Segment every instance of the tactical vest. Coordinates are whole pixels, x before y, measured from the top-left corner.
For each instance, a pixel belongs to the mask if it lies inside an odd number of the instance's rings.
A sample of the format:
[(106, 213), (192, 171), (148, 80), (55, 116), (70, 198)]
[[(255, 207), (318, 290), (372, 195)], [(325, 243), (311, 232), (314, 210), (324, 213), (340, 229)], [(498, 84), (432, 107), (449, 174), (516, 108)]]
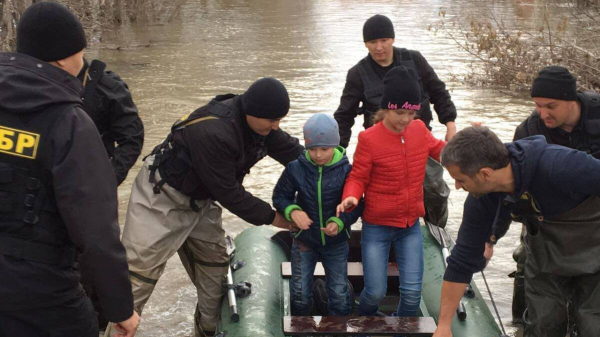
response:
[[(358, 63), (358, 68), (364, 89), (364, 95), (366, 102), (363, 102), (363, 106), (359, 110), (359, 114), (364, 114), (364, 127), (367, 128), (373, 126), (372, 117), (379, 108), (384, 90), (383, 80), (378, 76), (374, 66), (367, 56)], [(398, 48), (394, 47), (394, 59), (393, 63), (394, 67), (401, 65), (414, 70), (418, 77), (421, 90), (421, 109), (417, 113), (417, 117), (421, 119), (428, 127), (432, 117), (428, 94), (424, 90), (420, 73), (416, 66), (414, 61), (411, 56), (409, 50), (402, 48)]]
[(73, 266), (75, 250), (69, 238), (65, 224), (58, 211), (53, 191), (52, 177), (48, 168), (52, 167), (50, 134), (59, 115), (70, 106), (61, 105), (52, 107), (41, 112), (22, 115), (0, 112), (1, 119), (0, 126), (0, 254), (23, 260), (65, 267)]
[(592, 154), (596, 158), (600, 159), (600, 94), (592, 91), (587, 91), (582, 93), (584, 98), (583, 104), (586, 108), (587, 112), (584, 127), (585, 135), (583, 143), (581, 147), (585, 152)]
[(94, 59), (88, 67), (84, 81), (84, 93), (82, 98), (84, 105), (84, 109), (93, 120), (96, 120), (95, 116), (98, 114), (97, 107), (98, 107), (96, 95), (96, 89), (97, 85), (101, 82), (105, 82), (110, 79), (106, 76), (104, 76), (104, 71), (106, 67), (106, 64), (102, 62)]
[[(150, 181), (154, 186), (154, 193), (159, 195), (161, 186), (166, 183), (180, 192), (182, 177), (187, 176), (194, 169), (189, 151), (173, 140), (174, 134), (190, 126), (207, 120), (216, 119), (226, 120), (231, 126), (240, 149), (240, 156), (236, 160), (236, 179), (241, 183), (245, 175), (249, 173), (251, 167), (267, 155), (266, 147), (264, 141), (265, 137), (260, 137), (254, 146), (244, 146), (244, 128), (240, 119), (241, 113), (235, 103), (235, 94), (218, 95), (206, 105), (198, 109), (191, 114), (174, 123), (169, 134), (163, 143), (154, 148), (150, 155), (154, 155), (154, 161), (150, 168)], [(158, 168), (162, 181), (155, 181), (155, 173)], [(194, 209), (193, 196), (188, 195), (191, 199), (192, 208)], [(191, 189), (195, 187), (186, 186)], [(190, 146), (197, 146), (195, 143)]]
[[(600, 94), (592, 91), (587, 91), (582, 93), (582, 111), (581, 118), (585, 118), (584, 123), (584, 129), (581, 131), (583, 136), (580, 142), (576, 144), (575, 149), (588, 153), (599, 159), (600, 159)], [(528, 119), (526, 126), (527, 136), (538, 135), (544, 135), (548, 143), (553, 143), (550, 133), (537, 113), (534, 111)]]
[(99, 111), (97, 107), (101, 106), (98, 101), (100, 98), (96, 92), (96, 88), (100, 83), (108, 88), (112, 88), (117, 84), (117, 80), (105, 74), (106, 64), (98, 60), (93, 60), (90, 64), (85, 74), (85, 78), (83, 82), (84, 88), (84, 92), (82, 98), (85, 112), (92, 118), (99, 132), (105, 148), (109, 157), (112, 158), (115, 150), (115, 140), (106, 136), (106, 126), (97, 124), (102, 120), (102, 114), (106, 114), (106, 111)]

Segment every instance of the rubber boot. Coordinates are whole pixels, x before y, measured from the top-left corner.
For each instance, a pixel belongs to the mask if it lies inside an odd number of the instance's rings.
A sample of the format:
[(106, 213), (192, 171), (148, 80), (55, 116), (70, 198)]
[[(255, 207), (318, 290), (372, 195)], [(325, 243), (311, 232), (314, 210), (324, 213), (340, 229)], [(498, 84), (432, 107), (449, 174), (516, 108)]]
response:
[(525, 291), (524, 280), (524, 276), (521, 274), (515, 273), (514, 284), (513, 296), (512, 307), (512, 322), (515, 324), (523, 325), (524, 321), (523, 317), (526, 307)]

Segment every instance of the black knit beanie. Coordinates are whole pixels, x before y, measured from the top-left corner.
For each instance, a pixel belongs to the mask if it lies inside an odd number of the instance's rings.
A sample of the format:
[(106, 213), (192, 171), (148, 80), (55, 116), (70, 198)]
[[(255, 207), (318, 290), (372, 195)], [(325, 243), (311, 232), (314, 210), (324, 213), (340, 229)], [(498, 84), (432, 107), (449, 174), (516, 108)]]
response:
[(284, 85), (279, 81), (273, 78), (263, 78), (254, 82), (242, 96), (242, 103), (244, 112), (248, 115), (259, 118), (270, 119), (276, 119), (284, 117), (288, 113), (290, 104), (288, 93)]
[(53, 2), (39, 2), (31, 6), (23, 13), (17, 27), (17, 52), (25, 54), (47, 62), (61, 60), (73, 55), (81, 51), (87, 46), (85, 34), (83, 27), (77, 17), (64, 5)]
[(398, 66), (389, 70), (383, 80), (384, 88), (382, 99), (380, 105), (380, 109), (389, 109), (394, 110), (398, 109), (417, 110), (421, 110), (421, 90), (417, 75), (413, 69), (409, 69), (403, 66)]
[(566, 68), (558, 66), (549, 66), (542, 69), (534, 80), (531, 90), (531, 97), (539, 97), (555, 99), (567, 101), (572, 101), (577, 100), (577, 87), (575, 78)]
[(390, 19), (383, 15), (378, 14), (371, 17), (366, 21), (363, 27), (363, 34), (364, 42), (382, 38), (395, 38), (394, 28), (392, 23)]

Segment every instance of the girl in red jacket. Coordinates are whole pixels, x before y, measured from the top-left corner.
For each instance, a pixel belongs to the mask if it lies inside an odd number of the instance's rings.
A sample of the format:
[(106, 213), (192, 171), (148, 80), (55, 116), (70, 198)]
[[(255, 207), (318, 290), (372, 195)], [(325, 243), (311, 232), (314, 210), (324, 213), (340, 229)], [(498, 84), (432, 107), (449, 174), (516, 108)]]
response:
[(399, 65), (387, 73), (383, 81), (384, 87), (380, 109), (375, 116), (375, 125), (359, 134), (357, 147), (354, 156), (353, 167), (345, 183), (342, 202), (338, 207), (338, 212), (343, 212), (356, 206), (363, 195), (365, 204), (363, 216), (362, 239), (361, 244), (365, 286), (360, 297), (359, 314), (366, 316), (375, 315), (378, 309), (380, 300), (385, 296), (387, 285), (387, 266), (390, 247), (393, 245), (399, 272), (399, 287), (401, 298), (397, 311), (398, 316), (416, 316), (420, 302), (424, 267), (423, 256), (423, 241), (419, 220), (425, 213), (423, 199), (423, 183), (426, 164), (429, 156), (439, 161), (440, 153), (446, 142), (434, 138), (423, 122), (413, 118), (421, 106), (421, 89), (415, 71)]

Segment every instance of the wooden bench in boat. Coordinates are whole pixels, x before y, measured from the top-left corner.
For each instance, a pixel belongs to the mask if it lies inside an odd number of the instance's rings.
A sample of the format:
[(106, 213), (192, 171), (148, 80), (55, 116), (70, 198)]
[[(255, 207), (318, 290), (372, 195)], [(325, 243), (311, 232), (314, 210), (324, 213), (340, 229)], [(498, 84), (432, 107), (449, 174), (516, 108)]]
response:
[[(348, 262), (348, 278), (357, 277), (361, 278), (364, 276), (363, 271), (363, 266), (361, 262)], [(285, 278), (291, 278), (291, 262), (283, 262), (281, 266), (282, 276)], [(396, 263), (388, 263), (387, 271), (388, 277), (398, 277), (398, 268)], [(321, 277), (325, 277), (325, 271), (323, 266), (321, 262), (318, 262), (315, 269), (314, 276)]]
[(385, 335), (390, 336), (394, 335), (415, 336), (432, 336), (436, 328), (435, 320), (431, 317), (392, 317), (388, 316), (384, 317), (372, 316), (285, 316), (283, 319), (283, 325), (284, 335), (378, 335)]

